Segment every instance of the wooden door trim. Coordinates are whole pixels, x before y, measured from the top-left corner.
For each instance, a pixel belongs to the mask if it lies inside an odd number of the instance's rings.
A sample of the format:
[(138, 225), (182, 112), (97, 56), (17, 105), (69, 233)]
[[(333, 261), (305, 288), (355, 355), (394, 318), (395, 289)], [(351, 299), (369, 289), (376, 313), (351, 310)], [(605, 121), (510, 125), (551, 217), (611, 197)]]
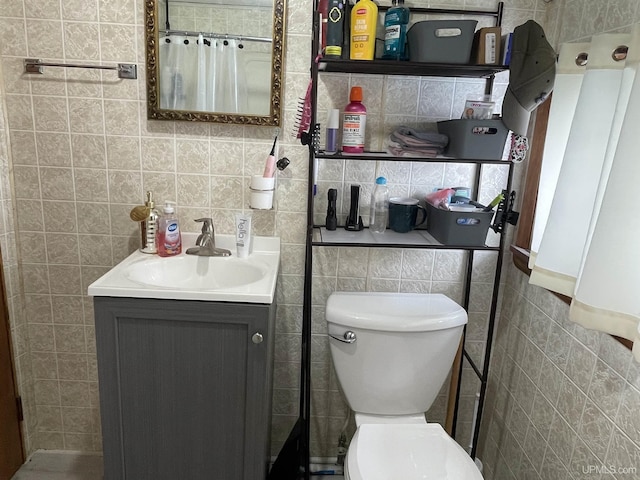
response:
[[(20, 423), (21, 418), (18, 402), (16, 375), (14, 360), (14, 354), (11, 339), (11, 331), (9, 321), (9, 311), (7, 301), (7, 293), (4, 272), (2, 255), (0, 250), (0, 330), (0, 340), (6, 339), (8, 351), (9, 374), (13, 389), (12, 393), (16, 401), (10, 408), (9, 417), (10, 419), (15, 412), (15, 418), (18, 425), (17, 431), (19, 451), (16, 451), (14, 444), (6, 445), (0, 443), (2, 453), (0, 461), (0, 479), (2, 480), (11, 478), (25, 459), (24, 444), (22, 431)], [(16, 454), (19, 459), (19, 464), (15, 464)], [(14, 433), (9, 432), (11, 436), (15, 436), (15, 430)], [(9, 447), (14, 447), (11, 452)], [(1, 344), (0, 348), (4, 348)]]

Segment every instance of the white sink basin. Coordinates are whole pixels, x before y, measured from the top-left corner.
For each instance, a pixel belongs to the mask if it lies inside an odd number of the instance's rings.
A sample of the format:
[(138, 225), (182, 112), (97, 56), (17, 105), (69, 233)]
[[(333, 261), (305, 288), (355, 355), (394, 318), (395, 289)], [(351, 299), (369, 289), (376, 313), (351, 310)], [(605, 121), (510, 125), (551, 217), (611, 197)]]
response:
[(169, 288), (208, 290), (228, 289), (257, 282), (264, 277), (268, 269), (263, 265), (250, 265), (240, 259), (233, 258), (210, 257), (187, 255), (180, 255), (175, 257), (146, 259), (130, 264), (124, 273), (128, 279), (141, 284)]
[[(229, 249), (232, 253), (232, 257), (211, 257), (182, 254), (165, 258), (136, 251), (88, 287), (88, 295), (99, 296), (240, 302), (247, 303), (273, 303), (279, 263), (280, 243), (278, 237), (254, 237), (252, 253), (247, 259), (240, 259), (235, 256), (235, 238), (229, 235), (217, 235), (216, 246)], [(183, 234), (183, 252), (195, 243), (196, 234)]]

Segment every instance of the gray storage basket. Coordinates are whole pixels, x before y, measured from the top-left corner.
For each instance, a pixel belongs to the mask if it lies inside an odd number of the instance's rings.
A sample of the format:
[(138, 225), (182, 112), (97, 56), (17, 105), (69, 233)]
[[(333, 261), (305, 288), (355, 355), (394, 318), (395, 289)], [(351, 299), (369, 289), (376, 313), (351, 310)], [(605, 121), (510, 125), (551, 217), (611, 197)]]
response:
[(500, 119), (483, 120), (469, 119), (458, 119), (438, 122), (437, 126), (439, 133), (447, 135), (449, 139), (448, 145), (444, 153), (447, 156), (462, 159), (497, 160), (502, 158), (506, 140), (509, 132)]
[(409, 59), (413, 62), (457, 64), (469, 64), (475, 30), (477, 24), (477, 20), (427, 20), (414, 23), (407, 33), (407, 41), (409, 49)]
[(486, 241), (488, 231), (495, 211), (486, 212), (482, 211), (449, 211), (437, 208), (427, 202), (427, 231), (437, 240), (444, 245), (459, 246), (484, 246)]

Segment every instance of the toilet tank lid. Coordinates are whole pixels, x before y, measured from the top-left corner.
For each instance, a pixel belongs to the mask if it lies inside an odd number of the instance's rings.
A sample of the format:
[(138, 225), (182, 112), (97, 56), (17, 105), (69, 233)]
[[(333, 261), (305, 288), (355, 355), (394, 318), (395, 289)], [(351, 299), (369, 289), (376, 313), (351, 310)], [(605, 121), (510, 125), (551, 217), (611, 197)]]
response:
[(326, 318), (328, 322), (348, 327), (385, 331), (416, 332), (440, 330), (460, 326), (467, 323), (467, 313), (461, 306), (443, 294), (391, 293), (369, 292), (334, 292), (328, 297), (326, 309)]

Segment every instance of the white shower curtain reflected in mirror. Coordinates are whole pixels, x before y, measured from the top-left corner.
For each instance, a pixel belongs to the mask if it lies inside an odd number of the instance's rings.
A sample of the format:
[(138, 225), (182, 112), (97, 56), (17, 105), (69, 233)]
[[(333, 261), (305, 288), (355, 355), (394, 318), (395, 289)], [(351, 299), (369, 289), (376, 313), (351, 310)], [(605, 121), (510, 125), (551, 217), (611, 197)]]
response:
[(237, 40), (205, 39), (201, 34), (198, 38), (172, 35), (161, 39), (160, 46), (160, 107), (164, 109), (232, 113), (248, 113), (245, 63), (243, 59), (243, 50)]

